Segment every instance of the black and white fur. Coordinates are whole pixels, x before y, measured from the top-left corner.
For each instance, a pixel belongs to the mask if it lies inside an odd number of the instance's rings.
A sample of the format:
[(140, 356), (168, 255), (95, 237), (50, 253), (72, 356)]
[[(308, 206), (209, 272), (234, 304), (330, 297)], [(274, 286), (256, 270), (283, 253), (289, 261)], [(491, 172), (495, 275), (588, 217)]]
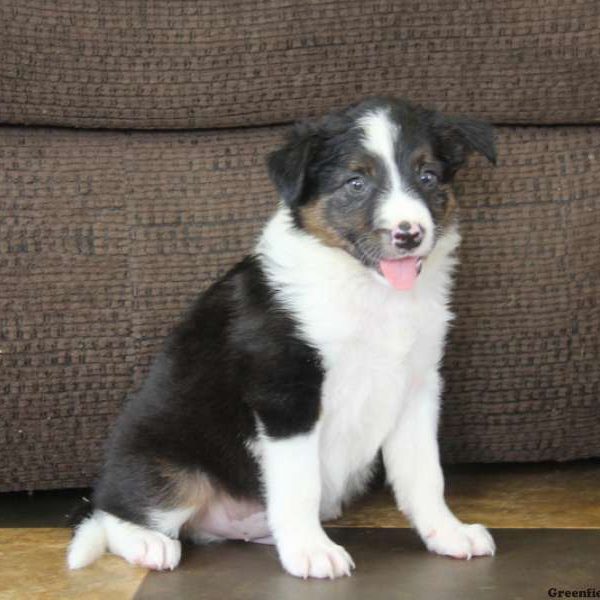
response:
[[(166, 342), (140, 392), (126, 404), (112, 437), (103, 473), (95, 489), (92, 514), (79, 524), (68, 552), (68, 565), (74, 569), (88, 565), (106, 550), (153, 569), (174, 569), (180, 560), (180, 535), (203, 541), (230, 537), (255, 538), (272, 535), (283, 567), (297, 577), (335, 577), (349, 574), (355, 565), (347, 552), (328, 537), (320, 522), (339, 516), (345, 503), (366, 488), (379, 450), (399, 508), (406, 514), (430, 551), (459, 558), (494, 554), (494, 540), (483, 526), (462, 524), (446, 506), (436, 435), (442, 383), (438, 371), (450, 314), (448, 304), (458, 236), (450, 180), (474, 150), (495, 161), (493, 133), (489, 126), (469, 119), (452, 118), (393, 99), (371, 99), (317, 122), (295, 126), (285, 146), (269, 157), (269, 172), (282, 200), (253, 253), (200, 296)], [(418, 256), (421, 272), (412, 290), (395, 290), (378, 269), (379, 260)], [(420, 228), (424, 236), (415, 248), (398, 243), (393, 234), (404, 221)]]

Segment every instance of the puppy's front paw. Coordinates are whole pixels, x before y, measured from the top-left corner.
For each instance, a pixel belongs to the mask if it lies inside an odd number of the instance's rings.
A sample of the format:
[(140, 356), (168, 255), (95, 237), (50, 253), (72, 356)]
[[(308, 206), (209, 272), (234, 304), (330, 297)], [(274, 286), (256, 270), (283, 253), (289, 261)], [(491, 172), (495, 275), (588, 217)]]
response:
[(284, 542), (277, 545), (281, 562), (287, 572), (297, 577), (301, 577), (305, 579), (309, 577), (332, 579), (350, 574), (355, 565), (350, 555), (343, 547), (336, 544), (324, 535), (314, 540), (306, 540), (299, 542)]
[(479, 524), (466, 524), (458, 523), (434, 528), (426, 533), (424, 540), (429, 550), (438, 554), (445, 555), (460, 559), (469, 559), (475, 556), (494, 555), (496, 547), (493, 538), (486, 528)]

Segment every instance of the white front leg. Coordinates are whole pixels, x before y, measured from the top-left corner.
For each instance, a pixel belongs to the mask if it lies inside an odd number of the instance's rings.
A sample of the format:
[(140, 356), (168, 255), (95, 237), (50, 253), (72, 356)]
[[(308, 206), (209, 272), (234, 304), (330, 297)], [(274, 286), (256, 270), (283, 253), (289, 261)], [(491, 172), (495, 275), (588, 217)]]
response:
[(282, 564), (290, 574), (300, 577), (332, 578), (350, 574), (354, 564), (349, 554), (340, 546), (331, 541), (321, 527), (319, 516), (321, 489), (319, 450), (319, 425), (309, 433), (281, 439), (265, 438), (263, 442), (263, 473), (266, 492), (267, 516)]
[(398, 507), (409, 519), (430, 551), (440, 554), (469, 559), (473, 556), (494, 555), (495, 545), (489, 532), (480, 524), (467, 525), (460, 522), (449, 509), (444, 499), (444, 480), (439, 458), (437, 432), (441, 387), (440, 375), (433, 369), (419, 385), (415, 385), (410, 391), (405, 410), (402, 414), (396, 427), (384, 442), (383, 455), (388, 480), (392, 486)]

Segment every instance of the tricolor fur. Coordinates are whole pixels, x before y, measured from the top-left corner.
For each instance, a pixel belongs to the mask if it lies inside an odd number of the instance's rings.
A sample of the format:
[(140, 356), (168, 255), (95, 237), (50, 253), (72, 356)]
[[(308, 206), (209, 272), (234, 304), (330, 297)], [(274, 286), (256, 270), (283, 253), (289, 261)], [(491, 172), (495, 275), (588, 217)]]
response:
[(348, 553), (329, 539), (319, 522), (338, 516), (348, 500), (365, 490), (380, 450), (397, 501), (431, 551), (463, 558), (494, 553), (494, 543), (483, 526), (460, 524), (445, 504), (436, 437), (441, 387), (438, 370), (450, 313), (448, 307), (455, 250), (459, 242), (452, 178), (474, 150), (495, 161), (493, 133), (487, 125), (468, 119), (452, 118), (393, 99), (368, 100), (318, 122), (296, 125), (285, 145), (269, 157), (269, 173), (280, 195), (281, 205), (266, 227), (254, 252), (201, 295), (168, 339), (140, 392), (128, 402), (112, 435), (105, 467), (94, 493), (94, 513), (78, 526), (67, 558), (72, 569), (88, 565), (106, 549), (131, 561), (156, 569), (174, 568), (180, 559), (180, 536), (203, 541), (232, 538), (275, 542), (284, 568), (296, 576), (331, 577), (349, 574), (354, 565)]

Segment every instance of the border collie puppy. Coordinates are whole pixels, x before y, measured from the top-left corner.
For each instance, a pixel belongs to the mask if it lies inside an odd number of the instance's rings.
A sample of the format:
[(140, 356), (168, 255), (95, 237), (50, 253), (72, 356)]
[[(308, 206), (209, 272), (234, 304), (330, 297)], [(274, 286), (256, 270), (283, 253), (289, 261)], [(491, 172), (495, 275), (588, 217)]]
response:
[(462, 524), (445, 505), (436, 434), (442, 384), (438, 370), (450, 313), (448, 305), (456, 249), (459, 242), (451, 180), (473, 150), (495, 163), (494, 134), (490, 126), (467, 118), (451, 118), (397, 99), (370, 99), (318, 121), (296, 125), (284, 146), (270, 155), (267, 168), (282, 202), (264, 230), (255, 251), (202, 294), (171, 334), (140, 392), (125, 405), (110, 442), (106, 463), (93, 497), (93, 512), (78, 525), (68, 552), (68, 564), (73, 570), (89, 564), (107, 550), (133, 563), (157, 570), (174, 569), (180, 561), (181, 537), (203, 542), (230, 538), (274, 542), (284, 569), (298, 577), (332, 578), (350, 574), (354, 564), (349, 554), (327, 536), (320, 522), (338, 517), (347, 502), (366, 488), (380, 449), (398, 507), (405, 513), (430, 551), (459, 558), (494, 554), (493, 538), (481, 524)]

